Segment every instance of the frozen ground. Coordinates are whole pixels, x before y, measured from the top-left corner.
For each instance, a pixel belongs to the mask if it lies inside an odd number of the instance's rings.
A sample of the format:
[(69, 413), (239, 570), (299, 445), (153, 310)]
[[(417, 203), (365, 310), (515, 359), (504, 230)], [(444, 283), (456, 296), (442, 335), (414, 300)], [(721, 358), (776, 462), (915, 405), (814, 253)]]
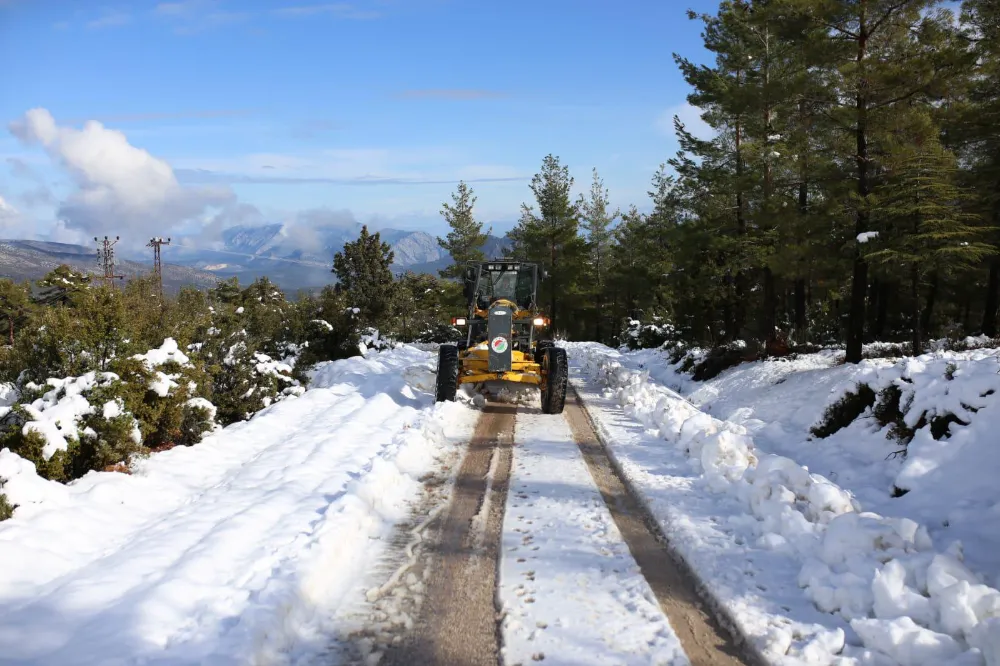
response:
[[(634, 367), (636, 359), (594, 344), (568, 344), (574, 381), (617, 462), (679, 551), (690, 563), (729, 618), (774, 664), (969, 665), (1000, 665), (1000, 596), (987, 578), (966, 568), (960, 547), (933, 538), (925, 527), (910, 519), (882, 517), (828, 478), (807, 470), (790, 458), (772, 455), (752, 435), (767, 428), (768, 422), (739, 424), (711, 417)], [(785, 411), (793, 413), (805, 404), (786, 395)]]
[(191, 448), (177, 448), (150, 456), (133, 475), (94, 472), (67, 486), (37, 478), (31, 465), (6, 450), (0, 453), (0, 476), (8, 480), (4, 490), (19, 507), (14, 517), (0, 526), (0, 664), (136, 664), (143, 663), (258, 664), (311, 663), (337, 632), (336, 613), (380, 555), (395, 523), (406, 518), (423, 476), (449, 448), (468, 436), (477, 413), (460, 403), (433, 405), (433, 355), (407, 346), (388, 352), (321, 365), (315, 372), (310, 391), (262, 410), (251, 421), (226, 428)]
[(505, 664), (526, 664), (543, 659), (545, 664), (604, 665), (648, 664), (686, 666), (689, 662), (614, 522), (563, 417), (540, 414), (537, 409), (522, 407), (517, 416), (514, 453), (504, 526), (498, 596), (505, 616), (502, 626)]

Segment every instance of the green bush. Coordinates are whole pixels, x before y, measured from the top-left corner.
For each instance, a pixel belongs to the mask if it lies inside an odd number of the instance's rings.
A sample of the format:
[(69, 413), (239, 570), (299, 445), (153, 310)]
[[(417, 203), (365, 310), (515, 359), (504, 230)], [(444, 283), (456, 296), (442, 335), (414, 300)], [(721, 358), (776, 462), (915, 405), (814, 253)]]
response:
[(216, 408), (209, 403), (203, 405), (196, 399), (186, 401), (182, 409), (179, 436), (176, 443), (183, 446), (191, 446), (201, 441), (203, 437), (215, 428), (215, 419)]
[[(15, 505), (11, 505), (4, 493), (0, 492), (0, 522), (8, 519), (13, 516), (13, 511), (18, 507)], [(0, 481), (0, 489), (2, 489), (4, 482), (1, 478)]]
[[(43, 455), (43, 450), (47, 442), (42, 434), (30, 428), (25, 431), (23, 424), (29, 419), (25, 414), (17, 419), (8, 421), (0, 438), (0, 449), (8, 448), (14, 453), (35, 465), (37, 474), (42, 477), (50, 480), (64, 482), (71, 480), (69, 470), (72, 452), (75, 442), (68, 439), (70, 450), (66, 451), (57, 451), (47, 461)], [(18, 405), (14, 410), (24, 410)]]
[(103, 405), (94, 404), (95, 411), (83, 417), (80, 422), (80, 437), (70, 459), (69, 474), (71, 478), (79, 478), (91, 471), (127, 471), (134, 458), (147, 455), (148, 451), (143, 447), (138, 423), (132, 415), (126, 412), (107, 418), (103, 415)]
[(876, 393), (866, 384), (862, 383), (857, 385), (856, 390), (848, 392), (834, 403), (827, 407), (820, 422), (810, 430), (813, 435), (820, 438), (826, 438), (851, 424), (856, 419), (876, 403)]
[(701, 360), (694, 365), (692, 378), (696, 381), (706, 381), (716, 377), (724, 371), (745, 362), (756, 360), (760, 357), (760, 354), (745, 347), (733, 344), (714, 348)]

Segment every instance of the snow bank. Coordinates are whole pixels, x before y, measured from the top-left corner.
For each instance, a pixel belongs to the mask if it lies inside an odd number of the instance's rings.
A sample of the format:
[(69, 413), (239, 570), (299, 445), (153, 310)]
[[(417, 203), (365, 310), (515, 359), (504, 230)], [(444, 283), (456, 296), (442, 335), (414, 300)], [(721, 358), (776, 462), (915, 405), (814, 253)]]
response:
[[(827, 476), (856, 496), (867, 509), (886, 516), (912, 519), (926, 526), (936, 542), (962, 541), (968, 567), (986, 576), (992, 587), (1000, 586), (1000, 494), (994, 470), (1000, 469), (1000, 448), (994, 444), (1000, 423), (1000, 350), (981, 347), (991, 340), (981, 337), (964, 340), (967, 351), (939, 351), (914, 358), (865, 360), (858, 364), (837, 364), (838, 352), (829, 350), (814, 354), (742, 364), (705, 383), (694, 382), (671, 366), (664, 353), (648, 350), (623, 355), (617, 359), (629, 368), (648, 371), (652, 379), (680, 390), (694, 405), (718, 418), (743, 425), (752, 434), (757, 445), (770, 452), (785, 455)], [(823, 439), (814, 439), (809, 430), (823, 419), (824, 410), (862, 382), (877, 392), (891, 385), (899, 388), (906, 425), (916, 431), (904, 457), (895, 453), (904, 447), (891, 436), (892, 427), (881, 426), (870, 409), (849, 426)], [(952, 423), (935, 440), (935, 420), (952, 414), (968, 424)]]
[[(780, 613), (760, 609), (736, 610), (751, 587), (749, 579), (742, 587), (711, 579), (720, 572), (711, 568), (695, 546), (684, 555), (730, 612), (733, 619), (775, 663), (828, 663), (839, 654), (843, 664), (903, 664), (907, 666), (941, 664), (956, 656), (969, 664), (1000, 665), (996, 634), (1000, 618), (1000, 593), (963, 565), (960, 544), (939, 551), (925, 527), (910, 519), (890, 518), (864, 511), (855, 497), (824, 476), (811, 472), (788, 458), (760, 452), (746, 427), (709, 416), (671, 390), (650, 381), (648, 374), (623, 367), (620, 355), (600, 345), (566, 345), (581, 373), (606, 389), (605, 394), (626, 415), (671, 444), (686, 459), (687, 475), (679, 474), (690, 491), (721, 496), (716, 505), (729, 511), (722, 539), (714, 535), (715, 548), (743, 547), (748, 554), (772, 553), (787, 566), (798, 566), (798, 583), (815, 608), (825, 614), (838, 614), (847, 624), (835, 622), (829, 615), (802, 640), (803, 628), (780, 622)], [(659, 488), (648, 480), (651, 442), (643, 436), (633, 439), (641, 455), (632, 456), (610, 436), (610, 449), (670, 533), (684, 530), (685, 517), (655, 501)], [(781, 606), (795, 621), (810, 615)], [(761, 570), (747, 574), (760, 580)], [(610, 421), (598, 414), (598, 424)], [(696, 546), (710, 546), (702, 539)]]
[(472, 426), (476, 413), (459, 403), (434, 404), (432, 394), (415, 389), (401, 378), (405, 368), (429, 362), (429, 355), (406, 346), (391, 352), (319, 365), (314, 374), (314, 387), (298, 399), (281, 402), (204, 439), (199, 445), (156, 453), (137, 465), (133, 475), (93, 472), (65, 486), (35, 476), (33, 466), (6, 450), (0, 453), (0, 475), (23, 504), (0, 529), (0, 661), (21, 664), (143, 663), (149, 660), (177, 663), (282, 664), (321, 654), (337, 631), (338, 609), (364, 594), (358, 585), (386, 545), (394, 523), (408, 515), (408, 501), (420, 488), (419, 478)]

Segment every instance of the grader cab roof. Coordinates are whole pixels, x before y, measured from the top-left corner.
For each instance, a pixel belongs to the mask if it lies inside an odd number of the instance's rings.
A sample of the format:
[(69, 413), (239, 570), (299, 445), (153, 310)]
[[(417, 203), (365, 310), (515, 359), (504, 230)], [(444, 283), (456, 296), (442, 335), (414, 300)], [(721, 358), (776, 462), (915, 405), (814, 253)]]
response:
[(499, 299), (505, 299), (513, 302), (523, 309), (531, 308), (535, 303), (539, 273), (539, 267), (536, 263), (504, 260), (487, 261), (470, 263), (465, 272), (466, 296), (470, 306), (485, 309), (491, 303)]

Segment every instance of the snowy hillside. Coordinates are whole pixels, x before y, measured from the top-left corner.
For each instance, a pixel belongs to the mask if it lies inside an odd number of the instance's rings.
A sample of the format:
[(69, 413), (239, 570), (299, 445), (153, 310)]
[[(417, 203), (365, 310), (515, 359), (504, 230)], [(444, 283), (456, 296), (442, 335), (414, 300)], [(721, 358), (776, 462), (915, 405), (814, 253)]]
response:
[(32, 466), (6, 450), (0, 453), (0, 473), (11, 501), (22, 506), (0, 528), (0, 664), (136, 663), (146, 657), (180, 663), (285, 663), (323, 652), (336, 631), (338, 610), (363, 597), (365, 576), (376, 564), (394, 523), (408, 514), (408, 503), (422, 486), (419, 481), (471, 426), (475, 412), (457, 403), (436, 406), (426, 389), (433, 370), (433, 356), (409, 346), (373, 356), (322, 364), (312, 372), (312, 388), (303, 395), (270, 406), (249, 420), (206, 437), (200, 444), (152, 454), (132, 475), (93, 472), (67, 486), (36, 477)]
[[(702, 580), (725, 616), (774, 664), (870, 664), (875, 665), (1000, 664), (1000, 548), (1000, 486), (994, 482), (999, 460), (994, 432), (1000, 423), (994, 392), (1000, 386), (995, 351), (942, 352), (900, 362), (870, 361), (855, 367), (833, 366), (831, 354), (742, 365), (701, 386), (671, 368), (664, 352), (646, 351), (622, 354), (595, 344), (569, 344), (577, 385), (622, 472), (646, 502), (677, 549)], [(885, 440), (889, 427), (874, 426), (870, 407), (848, 426), (824, 440), (809, 434), (827, 408), (861, 380), (877, 391), (892, 383), (903, 390), (904, 419), (915, 431), (906, 460), (885, 458), (901, 445)], [(951, 425), (951, 438), (932, 437), (933, 416), (945, 411), (963, 416), (968, 426)], [(910, 490), (900, 498), (893, 486)], [(691, 395), (690, 402), (670, 386)]]

